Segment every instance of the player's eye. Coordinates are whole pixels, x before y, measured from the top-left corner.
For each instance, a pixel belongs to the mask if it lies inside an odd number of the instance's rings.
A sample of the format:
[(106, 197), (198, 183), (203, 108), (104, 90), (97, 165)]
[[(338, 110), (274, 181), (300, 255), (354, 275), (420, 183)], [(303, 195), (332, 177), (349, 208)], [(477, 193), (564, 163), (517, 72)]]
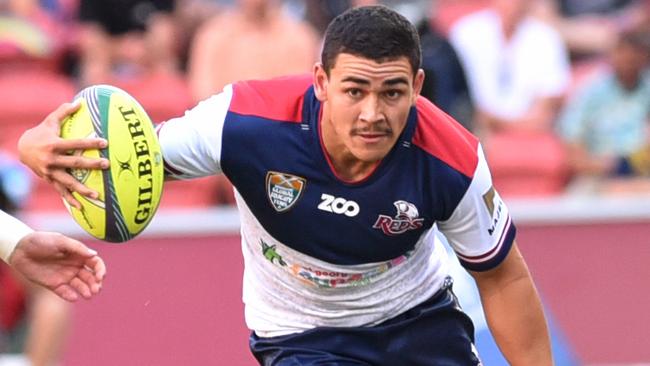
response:
[(387, 90), (384, 94), (387, 99), (391, 100), (395, 100), (400, 98), (404, 93), (400, 90), (396, 89), (391, 89), (393, 90)]
[(362, 90), (357, 88), (351, 88), (346, 90), (346, 94), (351, 97), (355, 99), (360, 98), (362, 95)]

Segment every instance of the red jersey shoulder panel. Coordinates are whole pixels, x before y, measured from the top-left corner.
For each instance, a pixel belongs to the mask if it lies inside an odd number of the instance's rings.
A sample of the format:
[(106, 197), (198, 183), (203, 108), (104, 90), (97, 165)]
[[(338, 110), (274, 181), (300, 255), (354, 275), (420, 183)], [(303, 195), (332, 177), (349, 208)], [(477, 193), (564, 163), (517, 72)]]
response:
[(419, 97), (416, 102), (418, 120), (413, 139), (413, 143), (428, 153), (444, 162), (467, 177), (472, 178), (478, 163), (478, 157), (477, 153), (478, 145), (478, 139), (451, 117), (445, 113), (425, 98)]
[(307, 90), (312, 84), (312, 76), (309, 74), (283, 77), (266, 80), (253, 80), (237, 82), (233, 84), (233, 95), (229, 111), (239, 114), (259, 117), (278, 121), (300, 123), (302, 120), (302, 110), (304, 95)]

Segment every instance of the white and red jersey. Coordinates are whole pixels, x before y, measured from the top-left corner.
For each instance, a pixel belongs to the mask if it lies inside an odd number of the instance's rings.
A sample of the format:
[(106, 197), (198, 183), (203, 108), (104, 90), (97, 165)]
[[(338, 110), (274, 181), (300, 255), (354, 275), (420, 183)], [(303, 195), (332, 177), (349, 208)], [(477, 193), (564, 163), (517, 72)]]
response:
[(438, 291), (447, 275), (445, 249), (434, 239), (438, 231), (445, 235), (466, 268), (477, 271), (493, 268), (505, 258), (514, 239), (515, 232), (506, 207), (492, 186), (490, 175), (478, 139), (422, 97), (410, 111), (406, 127), (394, 147), (367, 179), (351, 183), (339, 179), (329, 162), (321, 140), (319, 120), (321, 104), (315, 97), (310, 75), (269, 80), (240, 82), (226, 87), (223, 92), (204, 101), (181, 117), (163, 123), (159, 128), (159, 137), (168, 174), (181, 179), (224, 173), (233, 184), (241, 219), (242, 247), (245, 261), (244, 296), (247, 325), (261, 336), (273, 336), (298, 332), (318, 326), (360, 326), (376, 324), (395, 316), (424, 301)]

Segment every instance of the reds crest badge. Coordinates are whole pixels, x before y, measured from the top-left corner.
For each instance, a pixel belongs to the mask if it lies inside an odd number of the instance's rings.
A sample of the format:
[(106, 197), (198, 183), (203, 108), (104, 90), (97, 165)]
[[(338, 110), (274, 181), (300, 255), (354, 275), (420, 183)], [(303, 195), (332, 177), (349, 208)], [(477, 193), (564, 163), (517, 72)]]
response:
[(373, 228), (382, 230), (387, 235), (394, 235), (401, 234), (409, 230), (416, 230), (421, 228), (424, 224), (424, 219), (419, 217), (419, 213), (417, 207), (412, 203), (402, 200), (400, 200), (393, 203), (398, 213), (393, 217), (385, 215), (379, 215), (377, 220), (373, 226)]
[(278, 212), (282, 212), (291, 208), (299, 199), (306, 185), (306, 181), (304, 178), (289, 174), (271, 171), (268, 171), (266, 178), (267, 195), (272, 206)]

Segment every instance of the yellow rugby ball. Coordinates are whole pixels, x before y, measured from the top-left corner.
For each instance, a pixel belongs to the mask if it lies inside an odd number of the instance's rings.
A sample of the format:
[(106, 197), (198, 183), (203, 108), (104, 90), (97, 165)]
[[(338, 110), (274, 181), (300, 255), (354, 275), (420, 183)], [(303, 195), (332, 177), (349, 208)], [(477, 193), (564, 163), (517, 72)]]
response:
[(74, 139), (92, 137), (100, 137), (108, 140), (108, 148), (97, 150), (74, 151), (69, 153), (92, 158), (106, 157), (110, 162), (110, 168), (106, 170), (71, 169), (70, 173), (78, 180), (99, 193), (98, 199), (91, 199), (74, 192), (73, 196), (81, 203), (81, 209), (70, 206), (64, 201), (72, 217), (83, 229), (96, 238), (111, 242), (125, 242), (142, 232), (151, 221), (159, 205), (163, 184), (163, 164), (161, 151), (153, 125), (147, 114), (137, 101), (125, 91), (108, 85), (95, 85), (84, 89), (74, 98), (80, 100), (80, 107), (75, 113), (64, 120), (61, 127), (60, 136), (66, 139)]

